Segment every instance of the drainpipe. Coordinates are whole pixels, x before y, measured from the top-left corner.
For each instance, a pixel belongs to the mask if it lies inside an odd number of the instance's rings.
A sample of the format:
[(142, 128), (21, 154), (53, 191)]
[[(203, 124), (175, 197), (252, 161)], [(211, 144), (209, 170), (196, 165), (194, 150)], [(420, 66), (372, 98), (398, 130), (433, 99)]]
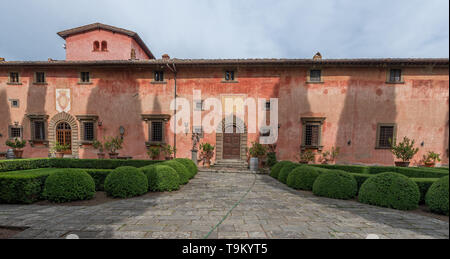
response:
[[(175, 120), (174, 127), (174, 158), (177, 158), (176, 153), (176, 136), (177, 118), (177, 72), (176, 67), (174, 62), (171, 67), (168, 62), (167, 64), (166, 62), (167, 67), (173, 72), (174, 76), (174, 100), (175, 104), (174, 117), (174, 122)], [(165, 60), (170, 60), (170, 59), (169, 55), (165, 54), (163, 56), (164, 61)]]

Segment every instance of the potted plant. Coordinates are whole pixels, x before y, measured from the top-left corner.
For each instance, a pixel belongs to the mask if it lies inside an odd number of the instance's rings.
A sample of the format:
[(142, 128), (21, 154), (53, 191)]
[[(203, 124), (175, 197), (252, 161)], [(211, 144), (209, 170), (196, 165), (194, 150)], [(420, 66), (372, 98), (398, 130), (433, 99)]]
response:
[(250, 170), (256, 171), (257, 170), (261, 167), (262, 162), (262, 158), (266, 156), (267, 152), (267, 148), (261, 144), (257, 142), (252, 142), (252, 146), (249, 150), (250, 157)]
[(402, 142), (396, 144), (389, 140), (391, 144), (391, 151), (395, 156), (397, 159), (401, 159), (403, 161), (397, 161), (396, 160), (395, 165), (401, 167), (409, 167), (410, 161), (419, 150), (419, 148), (414, 148), (415, 141), (410, 139), (406, 137), (404, 137)]
[(208, 168), (210, 167), (212, 157), (214, 156), (214, 152), (215, 146), (212, 145), (208, 143), (204, 143), (200, 145), (200, 151), (201, 149), (200, 157), (203, 162), (203, 165)]
[(53, 153), (54, 152), (56, 158), (64, 158), (64, 153), (70, 148), (69, 144), (60, 144), (57, 140), (53, 149)]
[(151, 147), (150, 147), (148, 151), (147, 152), (147, 153), (152, 160), (156, 160), (158, 159), (161, 152), (161, 147), (159, 146), (153, 146)]
[(119, 154), (116, 151), (122, 149), (123, 139), (122, 139), (119, 137), (110, 137), (108, 141), (106, 141), (104, 145), (107, 150), (109, 151), (109, 155), (110, 159), (117, 159)]
[(162, 147), (162, 150), (165, 155), (165, 160), (171, 160), (173, 159), (173, 155), (176, 151), (176, 148), (171, 146), (172, 145), (167, 145), (164, 147)]
[(98, 150), (97, 156), (98, 154), (98, 159), (105, 159), (105, 155), (104, 151), (105, 147), (105, 144), (97, 140), (96, 139), (93, 143), (93, 145), (94, 149)]
[(299, 160), (298, 158), (300, 164), (308, 164), (315, 161), (315, 153), (311, 150), (306, 150), (308, 151), (300, 152), (300, 155)]
[(423, 162), (426, 168), (427, 167), (435, 167), (436, 161), (439, 162), (441, 161), (440, 156), (441, 155), (432, 151), (430, 151), (425, 155), (423, 155)]
[(18, 159), (22, 158), (23, 154), (23, 150), (22, 149), (26, 146), (26, 142), (25, 140), (21, 140), (17, 138), (15, 138), (14, 141), (7, 140), (5, 144), (13, 149), (14, 154), (15, 158), (19, 158)]
[(331, 151), (326, 151), (322, 153), (322, 155), (321, 160), (320, 158), (322, 164), (325, 164), (334, 163), (338, 155), (339, 155), (340, 149), (339, 147), (332, 147)]

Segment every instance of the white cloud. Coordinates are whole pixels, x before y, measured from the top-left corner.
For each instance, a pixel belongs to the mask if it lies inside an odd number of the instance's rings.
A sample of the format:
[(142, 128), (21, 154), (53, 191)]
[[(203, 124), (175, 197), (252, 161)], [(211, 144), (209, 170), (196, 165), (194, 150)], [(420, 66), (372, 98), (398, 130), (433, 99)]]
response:
[(157, 57), (167, 52), (171, 57), (184, 58), (260, 58), (264, 57), (311, 58), (316, 51), (321, 51), (325, 58), (394, 57), (449, 57), (449, 2), (445, 0), (398, 0), (394, 1), (382, 0), (365, 1), (333, 0), (302, 1), (292, 0), (269, 1), (265, 0), (197, 0), (135, 1), (90, 1), (86, 0), (70, 1), (45, 0), (31, 1), (17, 0), (8, 2), (0, 19), (0, 28), (2, 32), (0, 39), (0, 57), (23, 60), (44, 60), (50, 57), (64, 60), (64, 51), (61, 47), (63, 40), (56, 35), (58, 31), (95, 22), (100, 22), (132, 30), (137, 31)]

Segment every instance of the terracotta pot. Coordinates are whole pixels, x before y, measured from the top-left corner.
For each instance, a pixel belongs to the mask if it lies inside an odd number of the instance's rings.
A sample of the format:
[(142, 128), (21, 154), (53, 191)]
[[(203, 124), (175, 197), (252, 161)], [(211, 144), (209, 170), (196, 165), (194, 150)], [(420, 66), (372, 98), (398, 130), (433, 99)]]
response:
[(97, 153), (98, 159), (105, 159), (105, 153)]
[(205, 161), (204, 163), (204, 167), (209, 168), (210, 168), (211, 164), (211, 162), (209, 161)]
[(425, 167), (429, 167), (430, 168), (435, 167), (435, 162), (431, 162), (429, 163), (424, 163)]
[(19, 150), (15, 149), (16, 150), (13, 150), (15, 158), (17, 159), (21, 159), (23, 155), (23, 150)]
[(400, 161), (396, 162), (395, 161), (395, 166), (400, 167), (409, 167), (410, 163), (409, 161), (406, 162)]
[(118, 159), (118, 155), (120, 154), (117, 153), (109, 153), (110, 160), (111, 159)]
[(55, 157), (58, 158), (64, 158), (64, 152), (55, 152)]

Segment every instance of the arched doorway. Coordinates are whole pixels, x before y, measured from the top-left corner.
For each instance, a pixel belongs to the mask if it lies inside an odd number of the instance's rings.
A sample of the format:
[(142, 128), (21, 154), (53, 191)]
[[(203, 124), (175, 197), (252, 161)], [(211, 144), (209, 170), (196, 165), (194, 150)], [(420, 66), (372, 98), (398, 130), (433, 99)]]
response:
[(72, 131), (70, 125), (66, 122), (60, 122), (56, 127), (56, 139), (59, 144), (69, 146), (69, 150), (68, 148), (65, 152), (65, 154), (71, 154), (72, 152)]
[(216, 129), (216, 160), (226, 160), (230, 159), (247, 160), (247, 128), (243, 121), (239, 118), (234, 115), (230, 115), (229, 117), (223, 119), (219, 124)]

